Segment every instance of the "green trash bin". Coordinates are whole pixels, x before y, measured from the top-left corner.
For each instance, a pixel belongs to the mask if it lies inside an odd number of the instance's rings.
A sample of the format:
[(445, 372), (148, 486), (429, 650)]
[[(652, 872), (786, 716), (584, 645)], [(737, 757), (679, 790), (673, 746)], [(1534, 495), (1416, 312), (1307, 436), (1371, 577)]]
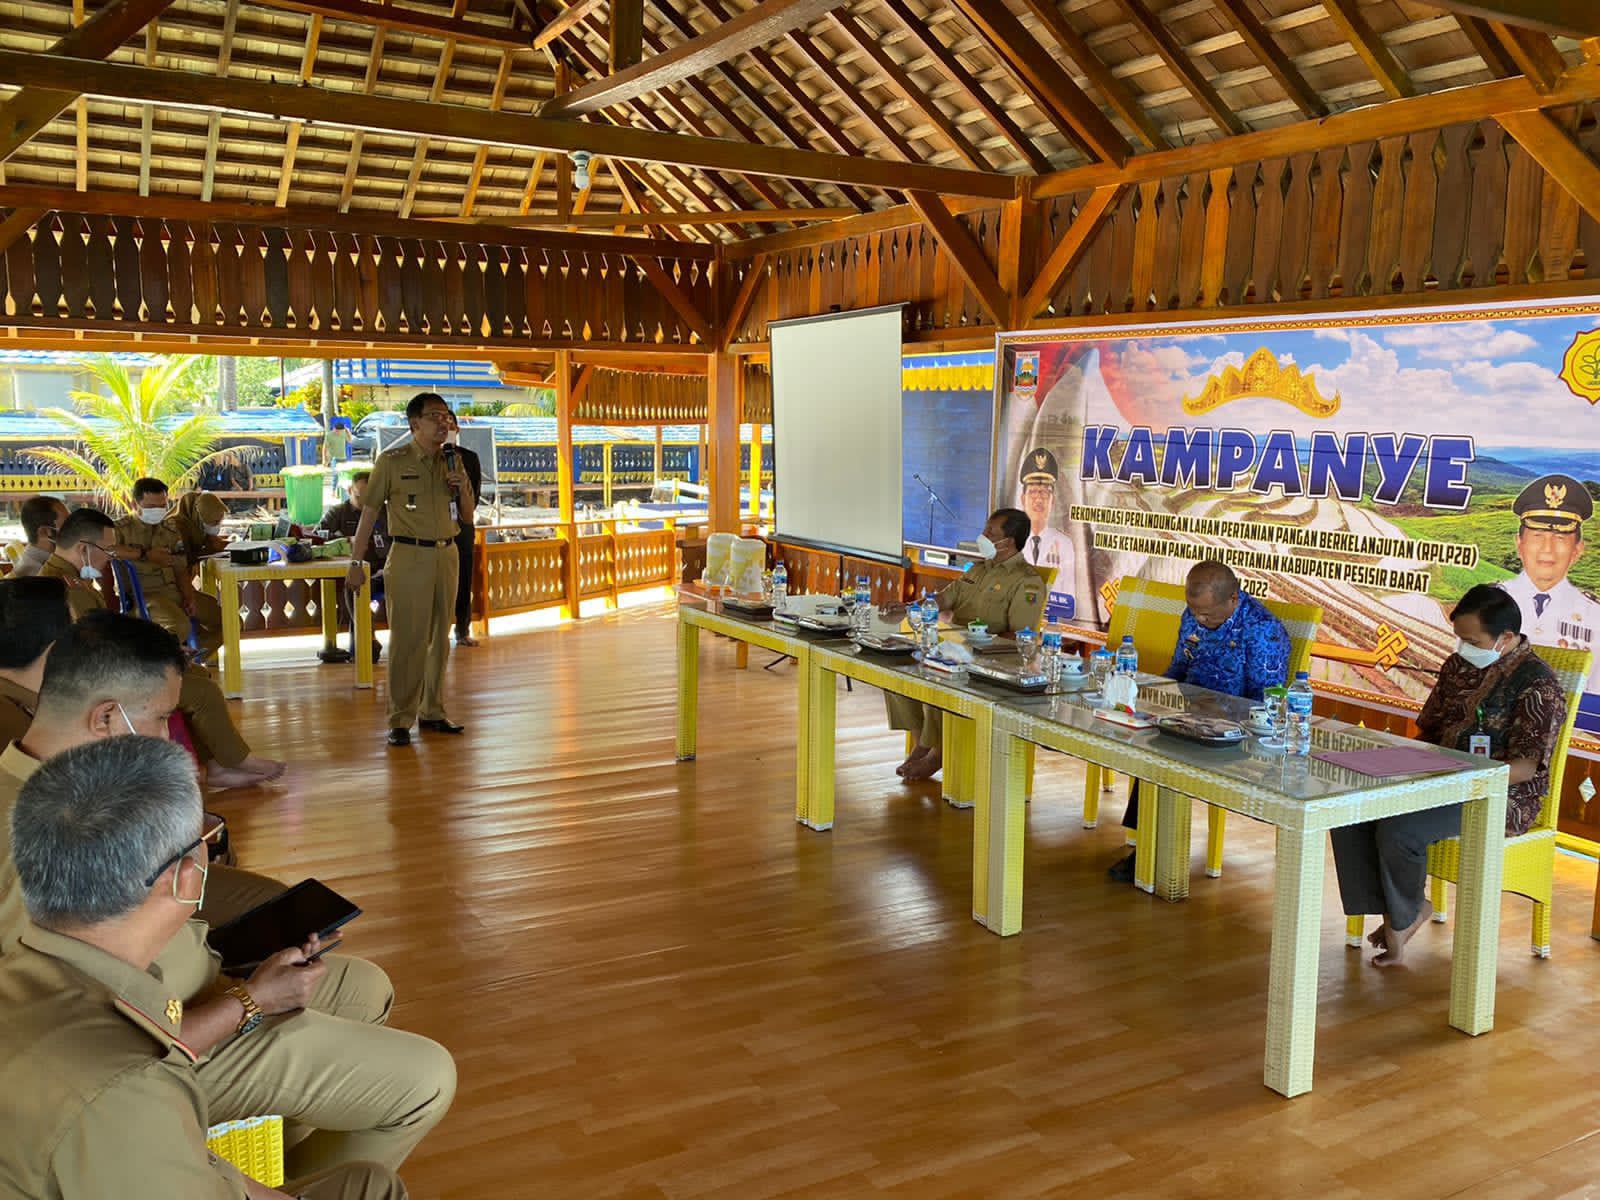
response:
[(323, 502), (327, 471), (323, 466), (304, 465), (285, 468), (282, 472), (286, 494), (286, 507), (290, 521), (297, 525), (315, 527), (319, 522), (324, 511)]

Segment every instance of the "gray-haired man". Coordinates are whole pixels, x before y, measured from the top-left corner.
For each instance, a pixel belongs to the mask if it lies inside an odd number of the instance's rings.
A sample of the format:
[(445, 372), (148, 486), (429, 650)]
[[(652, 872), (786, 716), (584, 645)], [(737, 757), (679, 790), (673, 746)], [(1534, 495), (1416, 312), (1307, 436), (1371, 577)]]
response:
[[(193, 764), (182, 748), (154, 738), (131, 736), (95, 741), (56, 757), (36, 771), (20, 793), (12, 818), (11, 844), (28, 917), (20, 939), (0, 961), (0, 1077), (0, 1190), (29, 1197), (216, 1200), (288, 1200), (289, 1195), (255, 1182), (207, 1152), (208, 1105), (194, 1069), (197, 1056), (179, 1037), (184, 1003), (153, 965), (156, 954), (182, 931), (204, 895), (207, 875), (207, 830)], [(394, 1200), (406, 1196), (402, 1184), (383, 1167), (362, 1163), (342, 1166), (290, 1184), (293, 1194), (311, 1200)]]

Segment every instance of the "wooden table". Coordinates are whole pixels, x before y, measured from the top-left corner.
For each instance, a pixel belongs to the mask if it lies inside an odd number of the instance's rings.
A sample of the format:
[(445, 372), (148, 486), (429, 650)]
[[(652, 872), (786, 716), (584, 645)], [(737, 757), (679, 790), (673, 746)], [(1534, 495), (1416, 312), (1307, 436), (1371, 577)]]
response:
[[(222, 688), (227, 699), (243, 697), (241, 646), (242, 624), (239, 590), (241, 583), (310, 580), (320, 581), (319, 609), (326, 650), (337, 649), (339, 625), (338, 589), (352, 562), (349, 558), (317, 559), (301, 563), (284, 562), (245, 566), (215, 557), (202, 563), (202, 586), (218, 599), (223, 621)], [(373, 664), (370, 652), (372, 624), (370, 572), (363, 561), (363, 580), (354, 602), (356, 688), (369, 689), (373, 686)]]
[[(1140, 817), (1141, 844), (1155, 862), (1136, 866), (1136, 878), (1152, 879), (1155, 894), (1174, 902), (1188, 896), (1191, 796), (1276, 826), (1276, 858), (1265, 1074), (1266, 1085), (1290, 1097), (1311, 1090), (1327, 832), (1331, 829), (1462, 801), (1461, 870), (1456, 903), (1450, 1011), (1450, 1025), (1474, 1036), (1493, 1028), (1508, 767), (1442, 749), (1459, 769), (1425, 777), (1378, 779), (1313, 759), (1264, 750), (1253, 738), (1240, 747), (1217, 750), (1151, 732), (1126, 730), (1094, 717), (1091, 708), (1070, 696), (1010, 700), (997, 708), (988, 763), (992, 781), (979, 819), (987, 818), (987, 872), (1002, 935), (1020, 930), (1025, 796), (1023, 747), (1031, 741), (1144, 780)], [(1248, 717), (1249, 701), (1169, 682), (1141, 689), (1140, 706), (1158, 714), (1196, 709), (1237, 720)], [(1320, 718), (1313, 726), (1314, 749), (1350, 749), (1406, 742), (1394, 735)]]

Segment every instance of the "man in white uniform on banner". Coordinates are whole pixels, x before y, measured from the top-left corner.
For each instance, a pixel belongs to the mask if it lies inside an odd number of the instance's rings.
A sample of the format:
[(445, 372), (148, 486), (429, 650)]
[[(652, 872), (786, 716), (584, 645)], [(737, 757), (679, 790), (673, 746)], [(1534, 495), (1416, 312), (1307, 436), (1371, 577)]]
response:
[(1061, 614), (1062, 607), (1071, 608), (1074, 583), (1075, 555), (1074, 547), (1065, 533), (1048, 525), (1054, 507), (1059, 471), (1057, 460), (1050, 450), (1039, 446), (1024, 456), (1020, 472), (1021, 506), (1031, 521), (1030, 535), (1022, 548), (1023, 556), (1031, 565), (1056, 571), (1050, 587), (1050, 603), (1054, 614), (1071, 616), (1071, 612)]
[(1516, 600), (1522, 615), (1522, 631), (1534, 645), (1594, 650), (1598, 656), (1586, 690), (1600, 693), (1600, 600), (1574, 586), (1566, 576), (1584, 550), (1581, 524), (1593, 514), (1593, 499), (1581, 482), (1565, 474), (1551, 474), (1532, 481), (1517, 498), (1512, 507), (1521, 521), (1516, 543), (1523, 572), (1499, 585)]

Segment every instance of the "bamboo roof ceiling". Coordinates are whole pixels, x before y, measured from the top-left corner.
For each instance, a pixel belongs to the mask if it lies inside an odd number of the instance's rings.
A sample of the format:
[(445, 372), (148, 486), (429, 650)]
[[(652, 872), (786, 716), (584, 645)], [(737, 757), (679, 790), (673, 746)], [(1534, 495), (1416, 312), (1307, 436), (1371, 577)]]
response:
[[(805, 161), (808, 178), (789, 177), (776, 157), (742, 171), (650, 159), (652, 147), (624, 162), (597, 151), (588, 192), (572, 189), (570, 158), (559, 149), (450, 139), (446, 136), (338, 126), (339, 112), (302, 122), (271, 118), (278, 101), (218, 98), (199, 90), (221, 78), (242, 93), (251, 81), (337, 96), (359, 124), (365, 96), (535, 117), (570, 89), (585, 97), (616, 67), (626, 77), (633, 54), (610, 45), (613, 20), (632, 21), (643, 72), (679, 47), (747, 22), (753, 32), (737, 50), (692, 58), (679, 78), (594, 112), (550, 114), (571, 121), (949, 170), (906, 186), (962, 194), (938, 181), (1041, 174), (1303, 122), (1338, 112), (1527, 73), (1548, 82), (1583, 57), (1585, 27), (1558, 32), (1490, 20), (1496, 10), (1588, 12), (1592, 5), (1554, 0), (1140, 0), (762, 0), (459, 0), (111, 0), (107, 6), (152, 12), (108, 53), (73, 56), (156, 70), (197, 90), (147, 105), (141, 80), (84, 78), (93, 96), (75, 101), (0, 163), (0, 184), (493, 224), (566, 222), (610, 235), (595, 217), (646, 210), (677, 215), (635, 233), (725, 241), (802, 224), (801, 209), (829, 218), (902, 203), (904, 194), (881, 182), (843, 182)], [(12, 80), (103, 7), (93, 0), (0, 0), (0, 81)], [(700, 224), (694, 213), (739, 213), (725, 225)], [(757, 209), (784, 214), (757, 223)]]

